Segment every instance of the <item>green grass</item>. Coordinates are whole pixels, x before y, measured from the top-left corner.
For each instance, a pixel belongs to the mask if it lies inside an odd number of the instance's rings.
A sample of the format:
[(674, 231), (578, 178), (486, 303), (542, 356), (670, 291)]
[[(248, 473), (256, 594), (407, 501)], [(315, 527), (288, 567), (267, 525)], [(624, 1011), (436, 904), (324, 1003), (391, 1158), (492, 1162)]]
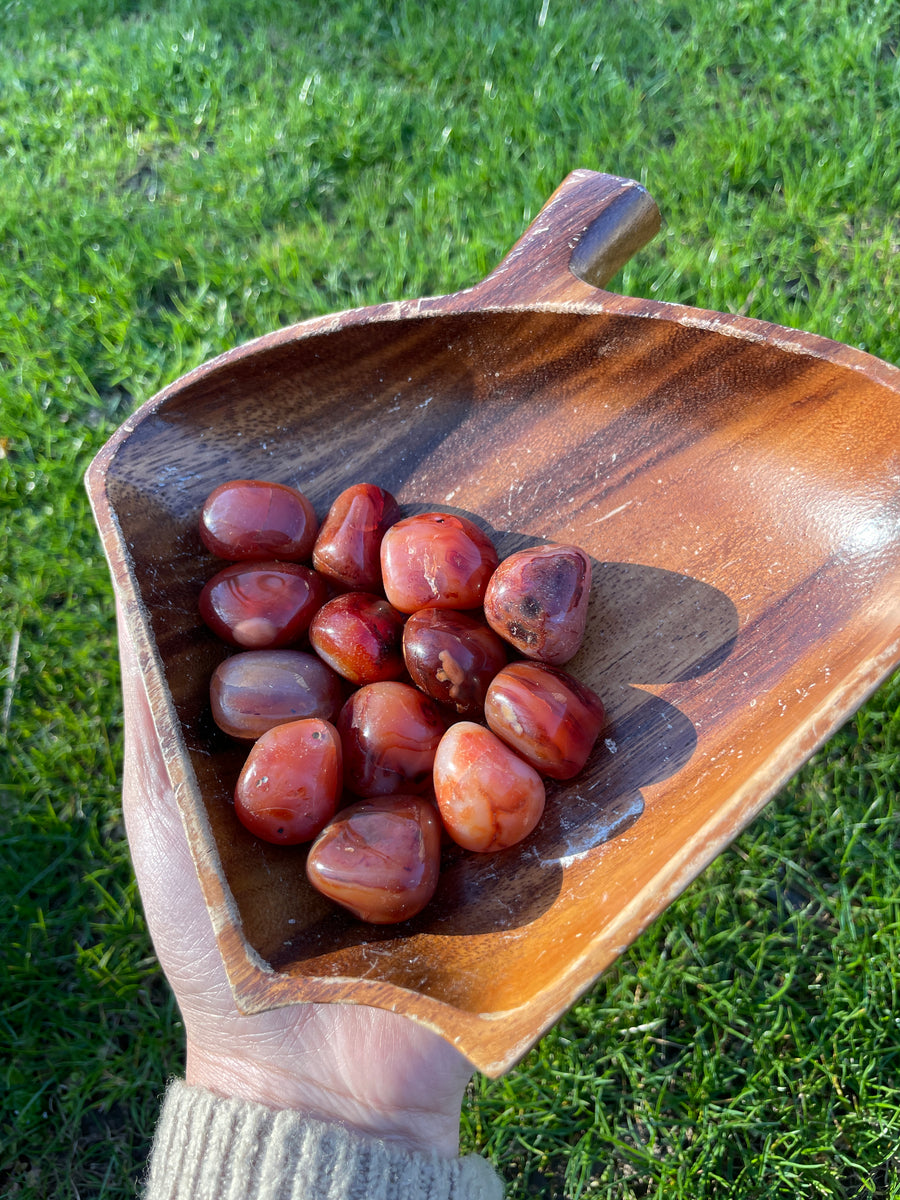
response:
[[(120, 719), (110, 587), (80, 479), (89, 460), (125, 415), (162, 385), (218, 351), (288, 322), (358, 304), (455, 290), (478, 280), (497, 262), (568, 170), (582, 165), (644, 180), (665, 213), (665, 231), (615, 282), (619, 290), (750, 315), (828, 335), (900, 362), (900, 4), (895, 0), (715, 0), (449, 4), (95, 0), (9, 0), (0, 7), (0, 725), (2, 1037), (0, 1192), (20, 1198), (129, 1196), (144, 1162), (166, 1076), (182, 1070), (178, 1016), (154, 965), (130, 871), (119, 814)], [(895, 964), (900, 962), (900, 871), (897, 815), (900, 677), (889, 682), (508, 1078), (474, 1083), (464, 1114), (464, 1144), (490, 1155), (510, 1181), (510, 1197), (900, 1197), (900, 1023)]]
[[(896, 966), (900, 940), (900, 890), (897, 886), (897, 769), (900, 687), (895, 680), (821, 752), (799, 777), (534, 1051), (517, 1076), (478, 1088), (472, 1128), (505, 1161), (512, 1156), (522, 1171), (523, 1194), (540, 1194), (538, 1167), (559, 1177), (559, 1196), (894, 1196), (900, 1193), (900, 1004)], [(509, 1144), (512, 1130), (521, 1142), (517, 1151)]]

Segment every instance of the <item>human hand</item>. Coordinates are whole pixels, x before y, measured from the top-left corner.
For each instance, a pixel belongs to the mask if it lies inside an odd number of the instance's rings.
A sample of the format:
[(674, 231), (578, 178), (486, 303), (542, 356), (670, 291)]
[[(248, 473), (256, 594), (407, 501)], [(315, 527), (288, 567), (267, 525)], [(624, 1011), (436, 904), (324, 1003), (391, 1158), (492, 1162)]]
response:
[(303, 1004), (245, 1017), (235, 1007), (156, 735), (136, 654), (120, 612), (119, 637), (125, 719), (124, 818), (136, 875), (155, 951), (174, 992), (183, 1017), (187, 1041), (186, 1081), (222, 1096), (254, 1101), (276, 1109), (295, 1109), (319, 1120), (337, 1121), (407, 1148), (454, 1156), (458, 1150), (459, 1117), (464, 1091), (473, 1069), (464, 1057), (442, 1038), (398, 1014), (362, 1006)]

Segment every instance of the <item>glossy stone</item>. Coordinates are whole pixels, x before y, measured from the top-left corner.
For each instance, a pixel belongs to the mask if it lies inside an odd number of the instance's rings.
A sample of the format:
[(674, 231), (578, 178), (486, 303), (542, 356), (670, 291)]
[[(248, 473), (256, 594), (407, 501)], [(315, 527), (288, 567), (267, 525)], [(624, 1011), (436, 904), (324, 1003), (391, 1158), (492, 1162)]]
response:
[(441, 830), (436, 811), (431, 803), (415, 795), (394, 795), (361, 801), (341, 810), (318, 837), (309, 851), (306, 868), (308, 880), (316, 889), (366, 922), (391, 925), (418, 914), (433, 897), (439, 877)]
[(232, 561), (277, 559), (289, 561), (304, 561), (310, 557), (318, 530), (318, 520), (310, 501), (298, 490), (279, 483), (242, 479), (223, 483), (212, 491), (203, 505), (199, 525), (200, 538), (212, 554)]
[(318, 655), (344, 678), (357, 685), (400, 679), (406, 673), (402, 650), (402, 638), (405, 618), (386, 600), (378, 596), (361, 592), (350, 592), (334, 598), (322, 606), (313, 619), (309, 631), (311, 645)]
[(275, 844), (294, 845), (311, 841), (335, 814), (342, 791), (341, 746), (336, 729), (328, 721), (307, 719), (281, 725), (266, 732), (253, 745), (237, 782), (234, 798), (236, 815), (256, 837)]
[(423, 608), (474, 609), (480, 607), (488, 581), (497, 565), (498, 557), (492, 542), (482, 530), (467, 518), (450, 514), (435, 512), (408, 517), (392, 526), (385, 535), (381, 547), (382, 578), (386, 596), (397, 609), (408, 614)]
[(347, 488), (334, 501), (318, 533), (312, 557), (314, 567), (338, 587), (356, 591), (382, 593), (380, 552), (381, 544), (385, 531), (401, 518), (401, 511), (394, 497), (384, 489), (370, 483), (361, 483)]
[(381, 796), (399, 792), (421, 794), (430, 792), (435, 751), (446, 727), (444, 719), (434, 702), (413, 686), (402, 682), (385, 682), (365, 686), (356, 691), (345, 703), (338, 717), (337, 727), (342, 740), (345, 784), (350, 791), (361, 797)]
[(488, 684), (508, 660), (507, 645), (498, 635), (481, 621), (466, 613), (437, 609), (423, 609), (408, 617), (403, 633), (403, 656), (410, 676), (415, 684), (439, 703), (448, 705), (462, 716), (481, 716)]
[(246, 649), (267, 649), (284, 647), (298, 641), (306, 632), (313, 617), (326, 600), (328, 592), (325, 580), (310, 568), (291, 562), (234, 563), (216, 574), (203, 588), (198, 603), (200, 614), (207, 626), (228, 644)]
[(484, 712), (489, 728), (542, 774), (560, 780), (571, 779), (584, 767), (603, 725), (605, 717), (603, 704), (595, 692), (565, 671), (535, 662), (517, 662), (504, 667), (495, 677), (488, 688)]
[(505, 559), (493, 574), (484, 597), (484, 611), (487, 621), (496, 632), (527, 657), (559, 666), (573, 657), (584, 638), (591, 581), (591, 563), (585, 552), (574, 545), (550, 545), (518, 552)]
[(263, 650), (238, 653), (223, 661), (214, 671), (210, 685), (210, 699), (214, 721), (226, 733), (239, 739), (255, 739), (273, 727), (302, 718), (315, 717), (331, 721), (336, 715), (343, 699), (343, 685), (338, 675), (314, 655), (292, 650)]
[(545, 806), (545, 787), (538, 773), (489, 730), (473, 722), (463, 721), (450, 726), (439, 745), (434, 764), (435, 795), (444, 826), (453, 840), (466, 849), (479, 852), (493, 852), (508, 848), (528, 836), (538, 824)]

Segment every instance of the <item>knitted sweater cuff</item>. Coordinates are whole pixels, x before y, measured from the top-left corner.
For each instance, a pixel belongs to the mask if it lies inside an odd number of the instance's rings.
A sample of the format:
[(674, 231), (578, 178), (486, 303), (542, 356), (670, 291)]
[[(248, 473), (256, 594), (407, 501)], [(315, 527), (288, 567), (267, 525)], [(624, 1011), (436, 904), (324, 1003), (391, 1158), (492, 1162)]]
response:
[(243, 1100), (219, 1098), (208, 1090), (173, 1080), (167, 1091), (154, 1140), (144, 1200), (357, 1200), (502, 1200), (503, 1186), (488, 1162), (476, 1156), (446, 1159), (435, 1154), (407, 1151), (342, 1126), (311, 1120), (294, 1111), (278, 1111)]

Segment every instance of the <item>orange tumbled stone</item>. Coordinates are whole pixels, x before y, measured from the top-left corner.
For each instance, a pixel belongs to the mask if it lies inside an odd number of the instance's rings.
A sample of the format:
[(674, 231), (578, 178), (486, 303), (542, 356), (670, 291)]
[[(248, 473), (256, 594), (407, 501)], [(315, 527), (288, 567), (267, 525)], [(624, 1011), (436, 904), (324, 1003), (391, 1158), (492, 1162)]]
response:
[(431, 899), (437, 886), (440, 860), (440, 824), (433, 805), (419, 796), (393, 795), (361, 801), (341, 810), (317, 837), (307, 857), (307, 877), (314, 888), (365, 922), (393, 925), (419, 913)]
[(541, 773), (557, 780), (571, 779), (584, 767), (604, 722), (605, 716), (603, 704), (594, 691), (563, 670), (535, 662), (518, 662), (507, 665), (495, 675), (487, 691), (484, 714), (490, 729)]
[(399, 611), (409, 614), (423, 608), (474, 609), (481, 605), (487, 583), (498, 562), (497, 552), (488, 536), (469, 519), (457, 515), (435, 512), (409, 517), (394, 524), (385, 534), (381, 546), (381, 561), (383, 584), (387, 598)]
[(540, 821), (545, 805), (545, 787), (537, 772), (488, 729), (468, 720), (451, 725), (438, 747), (434, 765), (435, 794), (443, 823), (451, 838), (466, 849), (481, 852), (505, 850), (528, 836)]
[(384, 597), (362, 592), (347, 592), (325, 603), (313, 618), (309, 631), (311, 645), (318, 655), (345, 679), (358, 686), (398, 679), (406, 673), (401, 646), (405, 618)]
[(358, 796), (364, 798), (398, 793), (419, 795), (430, 792), (435, 752), (446, 727), (446, 720), (435, 702), (410, 684), (389, 681), (362, 686), (346, 701), (338, 717), (337, 726), (342, 741), (346, 788)]
[(230, 560), (263, 560), (271, 558), (293, 561), (306, 560), (311, 554), (318, 530), (318, 521), (311, 503), (302, 492), (287, 485), (257, 480), (241, 479), (222, 483), (210, 493), (202, 508), (199, 526), (200, 537), (211, 554)]
[(268, 731), (255, 742), (240, 774), (234, 794), (235, 811), (242, 824), (259, 838), (275, 844), (294, 845), (312, 841), (336, 812), (341, 792), (341, 745), (336, 731), (330, 723), (319, 719), (305, 719), (280, 725)]

